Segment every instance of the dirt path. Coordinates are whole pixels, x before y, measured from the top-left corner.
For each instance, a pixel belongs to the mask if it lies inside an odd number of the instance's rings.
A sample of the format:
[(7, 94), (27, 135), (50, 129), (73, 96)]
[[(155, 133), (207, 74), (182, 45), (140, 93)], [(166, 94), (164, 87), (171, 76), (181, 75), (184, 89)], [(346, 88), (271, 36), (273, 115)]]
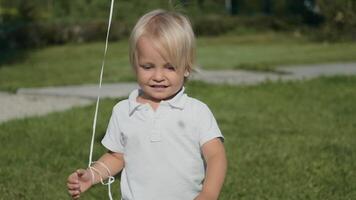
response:
[[(16, 94), (11, 94), (0, 91), (0, 123), (6, 121), (30, 116), (43, 115), (55, 111), (62, 111), (77, 106), (81, 106), (90, 104), (94, 102), (98, 93), (98, 89), (97, 85), (89, 85), (72, 86), (58, 87), (32, 88), (23, 88), (18, 90)], [(258, 84), (265, 81), (288, 80), (296, 80), (309, 79), (321, 76), (350, 75), (356, 75), (356, 63), (336, 63), (334, 64), (324, 64), (305, 66), (281, 67), (276, 70), (284, 72), (279, 74), (273, 73), (255, 72), (239, 70), (200, 71), (194, 74), (191, 79), (204, 81), (209, 83), (220, 84), (224, 83), (236, 85), (248, 84), (249, 85)], [(137, 83), (118, 83), (116, 84), (103, 84), (102, 88), (100, 91), (102, 98), (115, 98), (124, 97), (128, 95), (130, 91), (137, 87)]]

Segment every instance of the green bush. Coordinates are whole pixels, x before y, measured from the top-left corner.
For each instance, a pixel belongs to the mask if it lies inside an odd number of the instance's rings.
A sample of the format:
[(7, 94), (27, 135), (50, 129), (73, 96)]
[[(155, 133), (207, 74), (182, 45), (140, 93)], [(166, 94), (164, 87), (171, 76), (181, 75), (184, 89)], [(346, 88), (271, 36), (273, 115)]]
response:
[[(101, 21), (97, 20), (95, 21), (85, 23), (69, 25), (67, 28), (67, 36), (64, 41), (65, 42), (88, 42), (102, 40), (106, 37), (108, 23), (105, 21)], [(117, 40), (128, 36), (129, 31), (127, 25), (123, 23), (118, 21), (114, 21), (111, 25), (110, 40)]]
[[(148, 11), (156, 8), (171, 9), (181, 11), (191, 18), (195, 31), (198, 36), (202, 35), (215, 36), (246, 27), (244, 29), (285, 31), (304, 30), (316, 40), (339, 41), (356, 40), (356, 4), (354, 0), (326, 0), (290, 1), (286, 0), (266, 1), (255, 0), (247, 1), (238, 1), (239, 15), (235, 16), (228, 16), (224, 6), (224, 1), (218, 0), (190, 1), (169, 1), (161, 0), (145, 1), (134, 0), (130, 1), (122, 1), (115, 5), (115, 10), (113, 18), (113, 26), (110, 39), (115, 40), (128, 36), (133, 25), (140, 16)], [(60, 44), (71, 42), (83, 42), (101, 40), (105, 39), (106, 32), (109, 3), (101, 0), (78, 0), (74, 2), (69, 0), (44, 2), (39, 0), (28, 1), (24, 0), (14, 0), (10, 1), (0, 1), (0, 52), (8, 52), (12, 49), (40, 47), (45, 45)], [(305, 5), (309, 2), (309, 7)]]
[(219, 35), (227, 32), (235, 28), (237, 24), (237, 18), (230, 17), (226, 16), (216, 15), (206, 15), (208, 16), (198, 17), (192, 20), (193, 22), (193, 26), (196, 34), (199, 35), (211, 35), (209, 36), (215, 35)]
[[(7, 39), (9, 44), (6, 46), (15, 48), (16, 47), (21, 47), (25, 48), (34, 47), (39, 47), (50, 44), (61, 44), (71, 42), (85, 42), (101, 40), (106, 37), (107, 25), (107, 21), (97, 21), (99, 20), (85, 23), (75, 23), (71, 24), (67, 23), (20, 23), (15, 27), (3, 31), (2, 37)], [(115, 21), (112, 23), (112, 27), (110, 37), (111, 40), (117, 40), (123, 37), (127, 37), (129, 31), (127, 25), (121, 22)]]
[(322, 40), (335, 41), (339, 41), (356, 40), (356, 2), (352, 0), (340, 0), (336, 1), (326, 0), (320, 0), (319, 2), (321, 13), (326, 19), (326, 21), (318, 32), (318, 36), (315, 37), (315, 39)]
[(268, 30), (283, 31), (293, 29), (291, 28), (295, 25), (287, 20), (284, 20), (277, 17), (264, 15), (255, 15), (253, 16), (246, 16), (240, 17), (240, 22), (241, 26), (249, 27), (253, 27), (258, 30)]

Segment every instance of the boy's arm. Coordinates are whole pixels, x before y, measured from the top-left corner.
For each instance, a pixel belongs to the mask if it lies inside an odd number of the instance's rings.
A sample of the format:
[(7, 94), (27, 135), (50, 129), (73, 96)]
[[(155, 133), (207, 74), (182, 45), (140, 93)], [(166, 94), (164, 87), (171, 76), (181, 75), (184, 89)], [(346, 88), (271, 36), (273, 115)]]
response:
[(200, 194), (194, 200), (217, 200), (219, 196), (224, 180), (227, 168), (227, 161), (224, 146), (222, 142), (219, 138), (216, 138), (210, 141), (209, 141), (202, 146), (202, 151), (205, 161), (206, 159), (207, 168), (202, 190)]
[[(124, 161), (123, 154), (121, 153), (113, 152), (109, 151), (108, 153), (103, 154), (97, 162), (92, 165), (92, 167), (96, 168), (101, 173), (103, 180), (106, 180), (108, 177), (108, 173), (106, 168), (100, 164), (98, 163), (100, 162), (104, 164), (110, 171), (112, 173), (109, 175), (113, 176), (120, 172), (123, 169), (124, 165)], [(95, 184), (100, 182), (100, 178), (99, 174), (94, 172), (95, 178), (93, 182)]]

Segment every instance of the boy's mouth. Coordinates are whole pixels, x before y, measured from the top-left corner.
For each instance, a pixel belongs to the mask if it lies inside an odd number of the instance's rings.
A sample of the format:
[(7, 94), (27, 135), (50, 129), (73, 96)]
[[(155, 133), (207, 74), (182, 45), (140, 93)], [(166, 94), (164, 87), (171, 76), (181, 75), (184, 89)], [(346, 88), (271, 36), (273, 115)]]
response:
[(169, 86), (161, 85), (151, 85), (151, 87), (156, 88), (167, 88)]

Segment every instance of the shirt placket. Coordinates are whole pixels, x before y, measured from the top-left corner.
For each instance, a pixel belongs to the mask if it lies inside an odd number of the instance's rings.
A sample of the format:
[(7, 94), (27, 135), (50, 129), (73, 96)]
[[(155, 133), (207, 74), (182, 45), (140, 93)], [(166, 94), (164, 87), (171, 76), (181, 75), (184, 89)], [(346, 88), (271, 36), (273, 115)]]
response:
[(151, 115), (152, 117), (152, 130), (150, 132), (150, 141), (153, 142), (160, 142), (162, 140), (160, 128), (160, 116), (161, 112), (160, 108), (158, 108), (155, 113), (152, 109)]

